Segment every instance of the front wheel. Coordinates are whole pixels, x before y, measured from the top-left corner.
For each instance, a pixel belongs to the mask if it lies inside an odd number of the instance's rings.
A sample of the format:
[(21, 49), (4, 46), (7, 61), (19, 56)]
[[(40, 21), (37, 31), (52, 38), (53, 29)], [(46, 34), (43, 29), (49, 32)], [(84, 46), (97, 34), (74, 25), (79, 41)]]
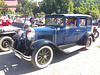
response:
[(0, 40), (0, 50), (3, 51), (9, 51), (9, 49), (10, 51), (9, 46), (12, 46), (14, 42), (12, 38), (8, 36), (3, 36), (5, 37), (1, 37)]
[(85, 49), (89, 49), (92, 43), (92, 38), (93, 37), (89, 36), (85, 44)]
[(53, 51), (51, 47), (49, 46), (41, 46), (43, 47), (39, 48), (39, 50), (37, 50), (33, 51), (32, 58), (32, 64), (37, 68), (43, 68), (48, 66), (51, 62), (53, 58)]

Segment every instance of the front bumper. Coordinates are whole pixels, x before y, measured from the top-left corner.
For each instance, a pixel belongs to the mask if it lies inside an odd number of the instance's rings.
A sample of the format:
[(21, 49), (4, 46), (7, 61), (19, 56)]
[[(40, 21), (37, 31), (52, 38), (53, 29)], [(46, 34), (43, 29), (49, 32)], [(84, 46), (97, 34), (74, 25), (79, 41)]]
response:
[(18, 58), (23, 59), (29, 61), (31, 61), (31, 56), (27, 56), (21, 52), (17, 50), (12, 47), (10, 47), (11, 51), (12, 49), (13, 51)]

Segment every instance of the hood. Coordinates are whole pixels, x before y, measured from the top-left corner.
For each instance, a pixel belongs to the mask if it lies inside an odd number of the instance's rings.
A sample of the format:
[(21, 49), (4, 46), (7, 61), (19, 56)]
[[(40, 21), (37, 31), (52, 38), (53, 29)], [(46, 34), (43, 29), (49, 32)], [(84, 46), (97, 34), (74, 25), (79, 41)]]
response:
[(39, 31), (47, 31), (54, 30), (54, 28), (50, 27), (43, 26), (41, 27), (31, 28), (27, 28), (30, 29), (32, 32), (32, 30)]
[(20, 29), (22, 29), (17, 27), (11, 26), (2, 26), (4, 27), (0, 27), (0, 30), (9, 31), (14, 31)]

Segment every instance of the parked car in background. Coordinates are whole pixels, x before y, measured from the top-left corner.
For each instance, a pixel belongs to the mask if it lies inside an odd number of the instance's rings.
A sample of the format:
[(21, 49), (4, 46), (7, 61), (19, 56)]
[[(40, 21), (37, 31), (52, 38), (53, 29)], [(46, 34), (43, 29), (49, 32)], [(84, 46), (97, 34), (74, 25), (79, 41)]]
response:
[(98, 26), (96, 27), (100, 28), (100, 19), (97, 19), (92, 21), (93, 22), (93, 26)]
[(5, 26), (9, 26), (11, 23), (9, 20), (5, 21), (2, 19), (0, 19), (0, 27)]
[[(45, 18), (45, 26), (34, 28), (35, 27), (30, 27), (24, 30), (25, 31), (21, 30), (17, 33), (19, 34), (14, 35), (13, 40), (14, 38), (14, 46), (9, 48), (11, 48), (14, 51), (15, 55), (21, 59), (24, 59), (28, 61), (31, 61), (33, 65), (37, 68), (43, 68), (49, 65), (51, 62), (53, 58), (54, 54), (54, 50), (60, 50), (64, 52), (68, 53), (72, 52), (76, 50), (78, 50), (73, 47), (80, 48), (82, 48), (83, 47), (87, 49), (91, 46), (93, 40), (94, 41), (95, 41), (94, 36), (92, 30), (92, 17), (90, 15), (76, 14), (59, 14), (55, 15), (46, 15)], [(74, 49), (71, 49), (72, 48)]]
[[(28, 23), (25, 21), (28, 21), (27, 18), (23, 17), (19, 17), (19, 16), (15, 18), (13, 23), (8, 26), (7, 27), (7, 23), (6, 23), (2, 20), (0, 20), (0, 50), (3, 51), (9, 51), (9, 49), (10, 51), (9, 46), (14, 44), (12, 43), (14, 42), (12, 38), (16, 33), (18, 30), (23, 29), (26, 27), (25, 24), (27, 25), (29, 25), (25, 23)], [(6, 25), (5, 26), (5, 24), (6, 24)]]

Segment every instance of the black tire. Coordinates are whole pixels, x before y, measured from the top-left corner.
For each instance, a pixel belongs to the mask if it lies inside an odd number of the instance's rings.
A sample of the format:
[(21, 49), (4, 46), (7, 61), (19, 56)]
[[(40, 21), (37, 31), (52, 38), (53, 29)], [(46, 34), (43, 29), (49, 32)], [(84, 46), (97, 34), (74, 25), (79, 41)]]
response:
[(40, 69), (48, 66), (51, 62), (53, 58), (53, 51), (51, 47), (49, 46), (43, 46), (37, 50), (33, 51), (32, 58), (32, 64), (38, 69)]
[(12, 38), (8, 36), (3, 36), (5, 37), (1, 37), (0, 40), (0, 49), (1, 51), (5, 51), (5, 52), (10, 50), (9, 47), (9, 46), (13, 46), (14, 41), (13, 40)]
[(93, 41), (91, 36), (89, 36), (85, 44), (85, 49), (89, 49), (92, 43), (92, 41)]
[(99, 36), (99, 32), (96, 30), (93, 31), (94, 35), (94, 38), (98, 38)]

